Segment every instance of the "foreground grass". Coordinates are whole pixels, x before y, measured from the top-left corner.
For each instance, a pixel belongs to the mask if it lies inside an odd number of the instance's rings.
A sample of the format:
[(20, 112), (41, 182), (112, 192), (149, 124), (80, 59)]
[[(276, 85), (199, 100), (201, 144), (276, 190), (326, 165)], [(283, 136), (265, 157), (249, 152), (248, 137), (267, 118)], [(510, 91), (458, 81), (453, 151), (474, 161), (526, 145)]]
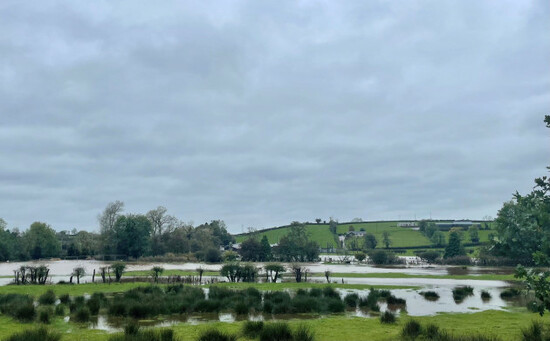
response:
[[(478, 313), (462, 314), (442, 314), (431, 317), (414, 317), (423, 324), (432, 323), (455, 334), (481, 334), (498, 336), (503, 340), (520, 340), (521, 329), (530, 325), (532, 321), (546, 321), (548, 318), (541, 318), (537, 315), (524, 312), (486, 311)], [(288, 321), (292, 328), (300, 324), (305, 324), (315, 331), (316, 341), (343, 340), (353, 341), (358, 340), (388, 341), (400, 339), (399, 334), (404, 323), (411, 318), (404, 316), (400, 317), (396, 325), (385, 325), (375, 318), (346, 317), (341, 315), (332, 315), (327, 317), (307, 320), (293, 319)], [(222, 331), (238, 334), (244, 322), (228, 323), (216, 322), (194, 325), (184, 323), (173, 326), (176, 336), (182, 341), (196, 340), (199, 334), (206, 329), (214, 327)], [(103, 341), (108, 339), (109, 334), (101, 331), (87, 329), (82, 326), (71, 323), (64, 323), (61, 319), (57, 318), (50, 327), (63, 333), (63, 340)], [(4, 339), (15, 332), (32, 327), (32, 325), (19, 323), (0, 315), (0, 339)], [(248, 340), (241, 337), (240, 340)]]

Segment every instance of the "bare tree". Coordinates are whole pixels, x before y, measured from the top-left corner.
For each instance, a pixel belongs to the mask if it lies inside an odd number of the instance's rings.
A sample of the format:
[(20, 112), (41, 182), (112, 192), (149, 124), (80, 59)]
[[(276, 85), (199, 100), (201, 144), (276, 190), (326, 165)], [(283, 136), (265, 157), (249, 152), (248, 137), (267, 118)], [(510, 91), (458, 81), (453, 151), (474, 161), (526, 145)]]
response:
[(150, 220), (153, 230), (153, 235), (160, 235), (165, 232), (171, 233), (176, 227), (182, 224), (173, 216), (166, 214), (167, 210), (164, 206), (160, 206), (155, 209), (151, 210), (147, 212), (146, 217)]
[(84, 268), (82, 267), (77, 267), (73, 269), (73, 273), (72, 273), (71, 277), (75, 276), (77, 279), (77, 284), (80, 284), (80, 278), (84, 277), (86, 273)]
[(102, 244), (102, 246), (104, 253), (113, 253), (115, 248), (113, 235), (114, 233), (114, 226), (116, 221), (123, 211), (124, 207), (124, 203), (117, 200), (117, 201), (109, 203), (102, 213), (103, 214), (98, 215), (98, 220), (100, 225), (100, 229)]

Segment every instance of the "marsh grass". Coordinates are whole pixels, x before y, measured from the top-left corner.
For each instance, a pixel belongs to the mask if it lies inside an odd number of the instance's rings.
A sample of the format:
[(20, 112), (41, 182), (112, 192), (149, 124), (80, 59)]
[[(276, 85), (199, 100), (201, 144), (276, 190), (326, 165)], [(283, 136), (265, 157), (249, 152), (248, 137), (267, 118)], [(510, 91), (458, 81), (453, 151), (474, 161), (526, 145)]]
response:
[(264, 327), (260, 333), (259, 338), (260, 341), (292, 341), (293, 337), (292, 332), (288, 323), (280, 322), (265, 324)]
[(473, 288), (469, 286), (458, 286), (460, 287), (455, 287), (452, 291), (454, 301), (457, 303), (461, 303), (466, 297), (474, 295), (473, 294)]
[(387, 310), (382, 314), (380, 316), (380, 322), (384, 324), (392, 324), (396, 322), (396, 315), (391, 312)]
[(500, 297), (504, 300), (512, 300), (520, 296), (521, 292), (519, 289), (515, 288), (510, 288), (503, 290), (500, 295)]
[(232, 334), (222, 332), (216, 329), (208, 329), (200, 334), (198, 339), (196, 340), (201, 341), (235, 341), (237, 340), (237, 336)]
[(492, 296), (491, 295), (488, 291), (482, 290), (481, 293), (481, 297), (483, 301), (487, 301), (491, 300)]
[(437, 301), (440, 297), (438, 293), (434, 291), (426, 291), (418, 293), (423, 296), (426, 300), (431, 301)]
[(61, 340), (61, 334), (49, 330), (45, 327), (38, 327), (38, 328), (26, 330), (16, 333), (5, 339), (4, 341), (57, 341)]
[(56, 300), (56, 296), (53, 290), (49, 290), (47, 291), (39, 297), (38, 302), (42, 305), (51, 305), (55, 304)]

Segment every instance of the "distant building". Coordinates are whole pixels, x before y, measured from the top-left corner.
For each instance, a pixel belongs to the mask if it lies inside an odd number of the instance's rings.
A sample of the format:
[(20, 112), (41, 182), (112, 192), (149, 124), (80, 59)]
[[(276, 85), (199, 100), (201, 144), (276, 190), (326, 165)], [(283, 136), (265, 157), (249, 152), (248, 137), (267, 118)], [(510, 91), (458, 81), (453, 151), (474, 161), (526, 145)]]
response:
[(409, 228), (417, 228), (418, 226), (418, 222), (414, 221), (412, 222), (401, 222), (397, 224), (398, 227)]
[(443, 231), (447, 231), (455, 227), (464, 228), (462, 229), (467, 229), (472, 226), (480, 226), (480, 224), (479, 223), (475, 223), (471, 221), (459, 220), (461, 221), (445, 222), (439, 222), (435, 223), (438, 228)]
[(346, 237), (364, 237), (366, 233), (366, 231), (350, 231), (346, 233)]

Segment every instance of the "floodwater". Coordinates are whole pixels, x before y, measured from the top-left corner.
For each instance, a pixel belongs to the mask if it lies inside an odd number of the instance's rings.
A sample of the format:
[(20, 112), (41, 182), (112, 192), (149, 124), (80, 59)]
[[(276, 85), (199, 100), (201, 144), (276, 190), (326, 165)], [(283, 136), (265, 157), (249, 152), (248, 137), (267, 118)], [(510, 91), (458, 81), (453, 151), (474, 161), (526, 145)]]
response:
[[(400, 273), (412, 275), (458, 275), (505, 274), (513, 273), (514, 268), (476, 267), (470, 267), (435, 265), (417, 264), (417, 261), (409, 261), (407, 265), (381, 267), (377, 266), (361, 264), (346, 264), (308, 263), (304, 264), (311, 272), (322, 273), (327, 270), (333, 273)], [(69, 281), (70, 275), (74, 268), (83, 267), (88, 275), (81, 279), (81, 283), (91, 282), (94, 268), (98, 273), (99, 268), (112, 264), (108, 262), (93, 260), (50, 260), (46, 261), (18, 262), (0, 262), (0, 285), (11, 284), (14, 271), (25, 265), (37, 266), (45, 265), (49, 267), (53, 282), (64, 281)], [(448, 288), (459, 285), (474, 285), (482, 287), (498, 288), (508, 286), (508, 283), (501, 281), (490, 281), (424, 278), (354, 278), (333, 276), (330, 280), (352, 284), (392, 285), (419, 286), (431, 288), (443, 287)], [(211, 270), (215, 271), (221, 269), (221, 264), (191, 263), (163, 263), (137, 262), (135, 263), (127, 263), (127, 271), (149, 270), (154, 266), (160, 266), (168, 270), (182, 270), (193, 271), (200, 267), (206, 270)], [(321, 277), (312, 279), (322, 281)], [(258, 263), (259, 268), (264, 265), (262, 263)], [(96, 274), (96, 280), (101, 279)], [(217, 278), (223, 281), (224, 277)]]

